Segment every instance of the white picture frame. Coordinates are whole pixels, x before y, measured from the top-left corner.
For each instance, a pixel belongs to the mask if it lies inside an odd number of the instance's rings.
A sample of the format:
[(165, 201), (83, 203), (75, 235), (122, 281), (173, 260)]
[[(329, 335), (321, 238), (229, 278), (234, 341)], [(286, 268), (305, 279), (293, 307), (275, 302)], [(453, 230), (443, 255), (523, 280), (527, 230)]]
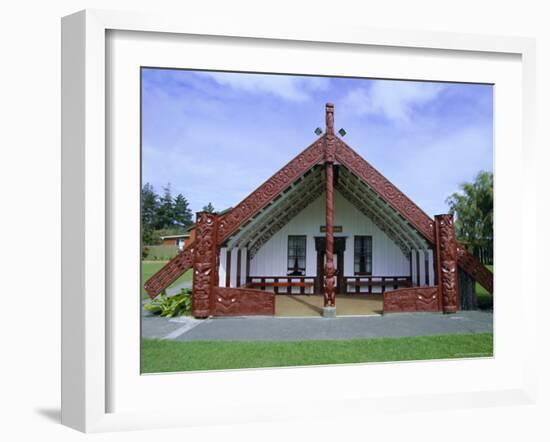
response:
[[(250, 422), (294, 418), (298, 413), (291, 401), (285, 409), (276, 403), (271, 407), (256, 407), (253, 395), (240, 398), (232, 413), (219, 411), (206, 415), (206, 404), (197, 406), (192, 410), (156, 406), (149, 410), (111, 411), (108, 397), (112, 387), (109, 372), (113, 356), (108, 337), (108, 329), (113, 318), (106, 290), (110, 283), (108, 247), (112, 232), (108, 228), (112, 204), (109, 183), (106, 121), (108, 117), (106, 72), (107, 54), (106, 34), (111, 31), (228, 37), (290, 42), (303, 42), (376, 47), (382, 51), (386, 48), (421, 49), (472, 54), (481, 59), (488, 54), (502, 54), (519, 57), (521, 65), (521, 121), (517, 121), (521, 142), (518, 152), (525, 167), (533, 161), (535, 145), (533, 124), (535, 111), (535, 41), (527, 38), (405, 31), (394, 31), (333, 26), (312, 23), (306, 26), (278, 23), (268, 26), (263, 23), (216, 22), (198, 17), (182, 21), (180, 17), (156, 16), (151, 14), (88, 10), (62, 18), (62, 364), (62, 424), (87, 432), (197, 425), (206, 425), (214, 419), (219, 422)], [(521, 376), (497, 388), (456, 391), (432, 391), (425, 394), (377, 395), (376, 400), (360, 391), (353, 397), (335, 393), (324, 398), (310, 397), (308, 411), (300, 410), (302, 417), (315, 416), (329, 403), (338, 404), (337, 413), (362, 414), (375, 410), (392, 413), (410, 409), (445, 409), (497, 405), (501, 403), (532, 403), (535, 395), (535, 352), (533, 339), (526, 342), (521, 358)], [(524, 186), (517, 191), (522, 201), (522, 211), (517, 216), (522, 254), (534, 253), (534, 234), (525, 223), (535, 217), (534, 177), (524, 177)], [(246, 371), (193, 374), (195, 380), (242, 382)], [(535, 302), (536, 284), (532, 278), (521, 278), (522, 307)], [(534, 336), (536, 325), (524, 315), (518, 318), (525, 336)], [(306, 369), (277, 370), (291, 383)], [(255, 385), (261, 386), (262, 378), (276, 370), (256, 371)], [(364, 366), (350, 367), (349, 376), (357, 376)], [(526, 275), (529, 269), (526, 261), (521, 261), (520, 274)], [(163, 383), (176, 382), (176, 377), (164, 376)], [(421, 370), (439, 370), (427, 362)], [(502, 252), (496, 240), (495, 261)], [(457, 361), (457, 368), (476, 361)], [(495, 276), (495, 287), (499, 288), (498, 267)]]

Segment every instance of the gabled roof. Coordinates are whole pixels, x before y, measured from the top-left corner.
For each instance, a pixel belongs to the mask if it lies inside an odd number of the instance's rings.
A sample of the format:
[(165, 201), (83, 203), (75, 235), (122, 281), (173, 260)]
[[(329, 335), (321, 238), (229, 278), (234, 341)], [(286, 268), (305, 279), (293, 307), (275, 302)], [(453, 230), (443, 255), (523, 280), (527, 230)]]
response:
[[(404, 253), (414, 249), (424, 249), (434, 246), (434, 220), (333, 132), (333, 105), (327, 105), (327, 129), (324, 134), (299, 154), (232, 209), (219, 217), (218, 245), (251, 247), (252, 254), (295, 215), (323, 192), (324, 173), (320, 165), (325, 163), (329, 151), (339, 171), (335, 188), (347, 199), (368, 216), (396, 242)], [(193, 249), (191, 245), (173, 259), (146, 283), (146, 289), (151, 296), (155, 296), (181, 275), (192, 262), (190, 255)], [(459, 265), (492, 293), (492, 274), (462, 247), (459, 251)]]

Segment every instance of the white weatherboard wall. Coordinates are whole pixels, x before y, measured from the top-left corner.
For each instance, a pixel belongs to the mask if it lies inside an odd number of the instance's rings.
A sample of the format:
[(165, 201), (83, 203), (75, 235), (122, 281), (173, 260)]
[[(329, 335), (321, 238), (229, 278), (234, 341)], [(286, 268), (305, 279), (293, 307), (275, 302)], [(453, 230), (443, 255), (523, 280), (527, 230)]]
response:
[[(219, 287), (226, 287), (227, 261), (227, 248), (223, 246), (220, 250), (219, 281)], [(238, 252), (238, 248), (231, 249), (230, 279), (230, 287), (237, 287), (237, 272)], [(246, 261), (248, 252), (246, 248), (241, 248), (241, 286), (246, 283)]]
[[(343, 197), (339, 192), (335, 190), (334, 195), (335, 216), (334, 225), (342, 226), (343, 232), (334, 235), (347, 237), (344, 258), (344, 274), (351, 277), (354, 272), (353, 266), (354, 254), (354, 235), (371, 235), (373, 243), (373, 276), (404, 276), (409, 275), (409, 262), (395, 243), (368, 218)], [(316, 276), (316, 265), (315, 236), (324, 236), (319, 227), (325, 224), (325, 197), (324, 193), (291, 220), (264, 245), (251, 260), (250, 271), (251, 276), (283, 276), (287, 274), (287, 251), (289, 235), (307, 235), (306, 264), (306, 276)]]
[(219, 254), (220, 252), (219, 277), (219, 286), (221, 287), (225, 287), (226, 277), (226, 258), (227, 248), (223, 247), (221, 247)]

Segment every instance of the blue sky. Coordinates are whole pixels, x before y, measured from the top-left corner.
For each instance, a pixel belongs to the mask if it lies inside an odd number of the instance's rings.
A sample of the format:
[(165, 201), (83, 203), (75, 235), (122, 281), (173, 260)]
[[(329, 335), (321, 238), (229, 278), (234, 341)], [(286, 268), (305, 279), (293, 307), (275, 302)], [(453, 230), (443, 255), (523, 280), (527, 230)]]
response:
[(142, 69), (142, 180), (152, 184), (159, 194), (165, 184), (170, 183), (173, 194), (183, 193), (195, 213), (210, 201), (218, 211), (235, 205), (292, 158), (316, 139), (315, 127), (324, 128), (325, 102), (335, 103), (335, 129), (344, 128), (348, 133), (343, 139), (431, 216), (447, 212), (446, 197), (459, 189), (460, 183), (473, 180), (479, 170), (493, 170), (493, 87), (488, 85), (281, 75), (252, 74), (156, 69)]

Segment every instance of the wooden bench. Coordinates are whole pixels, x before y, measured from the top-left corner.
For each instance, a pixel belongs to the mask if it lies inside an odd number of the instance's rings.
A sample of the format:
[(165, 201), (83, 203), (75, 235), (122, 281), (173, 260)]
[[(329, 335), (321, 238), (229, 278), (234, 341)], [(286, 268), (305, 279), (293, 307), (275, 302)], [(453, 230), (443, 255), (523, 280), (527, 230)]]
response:
[(305, 282), (256, 282), (252, 283), (248, 283), (247, 286), (248, 287), (254, 288), (267, 286), (272, 287), (307, 287), (305, 288), (313, 287), (315, 283)]
[[(314, 277), (301, 277), (284, 276), (280, 277), (250, 277), (245, 287), (254, 288), (258, 288), (264, 290), (269, 287), (274, 289), (274, 293), (278, 294), (280, 288), (286, 288), (285, 293), (288, 294), (292, 294), (292, 288), (295, 287), (300, 288), (300, 294), (305, 294), (305, 289), (314, 288)], [(306, 278), (312, 280), (306, 282)], [(292, 279), (299, 279), (296, 281), (292, 281)]]
[(402, 277), (387, 277), (372, 277), (376, 280), (371, 279), (368, 277), (346, 277), (344, 283), (346, 287), (350, 286), (356, 288), (355, 293), (360, 293), (360, 287), (369, 287), (369, 294), (373, 287), (382, 287), (382, 294), (386, 289), (388, 287), (393, 287), (394, 290), (400, 287), (410, 287), (412, 284), (410, 279)]

